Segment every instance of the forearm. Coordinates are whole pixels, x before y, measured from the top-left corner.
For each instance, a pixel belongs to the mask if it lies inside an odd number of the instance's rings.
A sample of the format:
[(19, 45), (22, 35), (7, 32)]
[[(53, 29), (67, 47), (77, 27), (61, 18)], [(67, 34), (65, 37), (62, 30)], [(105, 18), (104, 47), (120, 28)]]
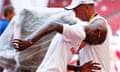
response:
[(67, 67), (68, 70), (76, 71), (80, 71), (81, 67), (79, 66), (72, 65), (68, 64)]
[(59, 24), (50, 24), (48, 25), (47, 25), (38, 32), (36, 36), (35, 36), (31, 39), (33, 43), (34, 43), (40, 39), (42, 37), (54, 31), (56, 31), (60, 33), (64, 32), (63, 31), (63, 25)]

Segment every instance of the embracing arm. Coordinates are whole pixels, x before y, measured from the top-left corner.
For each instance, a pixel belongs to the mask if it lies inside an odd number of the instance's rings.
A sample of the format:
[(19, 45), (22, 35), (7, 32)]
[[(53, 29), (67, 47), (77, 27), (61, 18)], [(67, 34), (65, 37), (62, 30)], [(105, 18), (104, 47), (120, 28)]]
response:
[(42, 38), (43, 36), (48, 34), (54, 31), (56, 31), (60, 33), (64, 32), (63, 31), (63, 25), (61, 24), (57, 24), (54, 23), (47, 25), (42, 28), (37, 34), (37, 35), (32, 38), (33, 39), (28, 40), (24, 41), (26, 40), (14, 39), (12, 42), (13, 47), (17, 50), (15, 51), (20, 51), (24, 50), (32, 45), (39, 40), (40, 40), (41, 36)]
[(36, 36), (35, 36), (31, 39), (34, 44), (37, 40), (38, 40), (45, 35), (46, 35), (54, 31), (56, 31), (60, 33), (64, 32), (63, 31), (63, 25), (61, 24), (57, 24), (54, 23), (50, 24), (46, 26), (38, 32)]
[(81, 72), (92, 72), (92, 70), (101, 70), (101, 68), (100, 64), (92, 61), (89, 61), (87, 62), (81, 66), (77, 65), (78, 66), (74, 65), (68, 65), (67, 68), (69, 70)]

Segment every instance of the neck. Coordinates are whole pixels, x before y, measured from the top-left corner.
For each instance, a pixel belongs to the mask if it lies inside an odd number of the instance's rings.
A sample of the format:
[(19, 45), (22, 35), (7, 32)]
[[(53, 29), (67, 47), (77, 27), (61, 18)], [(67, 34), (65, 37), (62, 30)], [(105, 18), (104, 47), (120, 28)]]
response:
[(94, 13), (90, 16), (89, 21), (90, 23), (90, 20), (96, 16), (97, 14), (98, 13)]
[(10, 21), (10, 18), (8, 17), (5, 18), (9, 21)]

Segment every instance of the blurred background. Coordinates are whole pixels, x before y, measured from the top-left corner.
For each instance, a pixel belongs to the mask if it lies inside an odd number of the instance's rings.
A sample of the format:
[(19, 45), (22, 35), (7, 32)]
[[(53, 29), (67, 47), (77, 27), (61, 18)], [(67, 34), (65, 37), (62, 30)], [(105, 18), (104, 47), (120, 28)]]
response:
[[(112, 29), (112, 39), (110, 52), (111, 54), (111, 70), (109, 71), (114, 72), (120, 72), (120, 0), (95, 0), (96, 2), (96, 10), (99, 14), (107, 19)], [(14, 6), (16, 13), (20, 13), (19, 12), (21, 9), (26, 7), (31, 8), (31, 7), (34, 8), (46, 7), (53, 8), (62, 8), (70, 4), (71, 0), (0, 0), (0, 20), (2, 17), (2, 8), (7, 5), (12, 4)]]

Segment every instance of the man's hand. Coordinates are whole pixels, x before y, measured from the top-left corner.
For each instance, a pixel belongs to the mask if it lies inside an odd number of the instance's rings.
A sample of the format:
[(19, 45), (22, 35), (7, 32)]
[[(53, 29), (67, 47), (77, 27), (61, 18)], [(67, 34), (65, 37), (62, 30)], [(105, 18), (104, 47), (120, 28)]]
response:
[(17, 39), (14, 39), (12, 42), (13, 47), (17, 50), (15, 51), (22, 51), (26, 49), (32, 45), (29, 41), (30, 40), (26, 41), (21, 40)]
[(95, 72), (95, 70), (101, 70), (100, 64), (99, 63), (95, 63), (91, 61), (90, 61), (86, 63), (80, 67), (80, 72)]

